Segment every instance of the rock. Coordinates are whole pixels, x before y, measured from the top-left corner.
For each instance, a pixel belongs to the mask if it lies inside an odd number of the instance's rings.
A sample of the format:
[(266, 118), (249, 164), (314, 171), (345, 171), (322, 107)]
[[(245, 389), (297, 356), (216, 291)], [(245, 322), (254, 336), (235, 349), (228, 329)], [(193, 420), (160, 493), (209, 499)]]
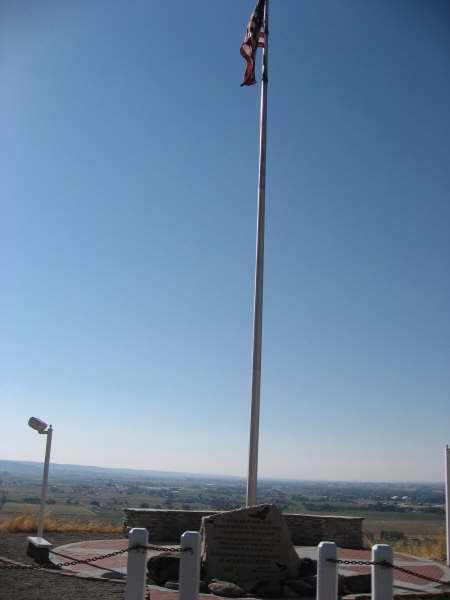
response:
[(272, 581), (260, 581), (257, 585), (253, 587), (251, 593), (259, 597), (268, 598), (280, 598), (283, 594), (283, 584), (279, 581)]
[(312, 576), (316, 575), (317, 571), (317, 561), (309, 558), (302, 558), (299, 562), (299, 578), (303, 577)]
[(346, 575), (342, 576), (342, 581), (343, 589), (344, 593), (350, 594), (369, 593), (371, 592), (371, 573), (363, 574)]
[(247, 593), (253, 594), (259, 585), (265, 581), (260, 578), (256, 578), (258, 579), (245, 580), (247, 581), (241, 583), (241, 587), (243, 587)]
[(297, 597), (300, 596), (315, 596), (317, 583), (316, 577), (312, 576), (300, 578), (287, 580), (284, 585), (285, 591), (289, 591), (289, 596), (292, 597), (291, 593), (295, 593)]
[(217, 580), (213, 580), (208, 586), (209, 591), (216, 595), (220, 596), (231, 597), (241, 597), (245, 596), (245, 590), (239, 586), (231, 582)]
[(299, 596), (299, 594), (293, 590), (290, 586), (284, 585), (283, 588), (283, 597), (290, 598), (298, 598)]
[(179, 590), (179, 582), (177, 581), (170, 581), (170, 580), (165, 582), (164, 587), (168, 589), (175, 590)]
[(286, 579), (298, 577), (299, 561), (283, 516), (275, 505), (260, 505), (209, 516), (202, 519), (201, 533), (202, 537), (202, 560), (207, 580), (216, 579), (230, 581), (245, 587), (245, 582), (251, 581), (262, 582), (282, 582)]
[(147, 567), (148, 575), (151, 581), (158, 585), (164, 585), (168, 581), (177, 581), (179, 578), (179, 555), (168, 552), (164, 552), (152, 557), (147, 561)]

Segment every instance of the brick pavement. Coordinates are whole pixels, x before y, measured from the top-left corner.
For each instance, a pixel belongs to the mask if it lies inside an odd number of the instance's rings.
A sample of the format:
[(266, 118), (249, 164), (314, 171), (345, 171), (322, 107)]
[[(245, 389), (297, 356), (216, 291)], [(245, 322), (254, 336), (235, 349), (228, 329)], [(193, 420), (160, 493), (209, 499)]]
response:
[[(55, 548), (54, 551), (68, 558), (63, 558), (51, 555), (52, 559), (56, 564), (67, 560), (84, 559), (126, 548), (128, 543), (127, 539), (117, 540), (92, 540), (69, 544)], [(92, 564), (63, 567), (80, 577), (92, 577), (100, 579), (119, 580), (125, 578), (126, 572), (127, 552), (113, 557), (96, 561)], [(450, 569), (441, 563), (401, 553), (394, 553), (394, 564), (413, 570), (421, 574), (450, 581)], [(438, 584), (428, 582), (408, 574), (394, 570), (394, 585), (395, 591), (423, 592), (440, 590)], [(359, 550), (339, 549), (339, 558), (347, 560), (370, 560), (372, 554), (367, 550)], [(170, 600), (178, 596), (177, 592), (151, 585), (151, 595), (154, 600)], [(343, 574), (358, 573), (370, 573), (370, 566), (350, 565), (339, 565), (339, 572)], [(299, 557), (317, 558), (317, 547), (296, 547)], [(148, 550), (148, 557), (158, 553), (158, 551)], [(208, 598), (204, 594), (201, 598)]]

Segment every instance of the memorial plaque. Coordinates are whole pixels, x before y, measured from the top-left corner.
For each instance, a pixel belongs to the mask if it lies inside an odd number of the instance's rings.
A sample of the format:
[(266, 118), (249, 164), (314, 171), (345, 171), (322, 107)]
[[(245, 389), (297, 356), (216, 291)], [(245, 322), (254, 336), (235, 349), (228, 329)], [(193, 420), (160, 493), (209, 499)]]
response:
[(279, 581), (297, 577), (299, 560), (290, 538), (290, 534), (283, 517), (278, 508), (273, 505), (261, 505), (253, 507), (246, 508), (202, 518), (202, 560), (207, 580), (215, 578), (233, 582), (244, 586), (264, 580)]

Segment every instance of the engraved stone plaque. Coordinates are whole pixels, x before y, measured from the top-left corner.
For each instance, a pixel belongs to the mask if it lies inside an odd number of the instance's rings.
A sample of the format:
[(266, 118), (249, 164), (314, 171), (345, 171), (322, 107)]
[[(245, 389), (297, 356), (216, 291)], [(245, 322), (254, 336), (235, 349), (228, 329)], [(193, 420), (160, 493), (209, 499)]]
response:
[(208, 581), (214, 578), (232, 582), (245, 586), (263, 580), (279, 581), (297, 577), (299, 560), (290, 538), (290, 534), (282, 514), (275, 505), (260, 505), (205, 517), (202, 520), (201, 534), (202, 538), (202, 560)]

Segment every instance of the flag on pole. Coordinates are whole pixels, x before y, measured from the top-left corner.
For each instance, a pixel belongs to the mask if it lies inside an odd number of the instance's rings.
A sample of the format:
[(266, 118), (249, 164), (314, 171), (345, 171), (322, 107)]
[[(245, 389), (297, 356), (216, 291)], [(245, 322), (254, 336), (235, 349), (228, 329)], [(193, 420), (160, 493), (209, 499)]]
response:
[(265, 0), (259, 0), (257, 5), (251, 15), (247, 26), (245, 38), (241, 46), (240, 51), (241, 56), (247, 61), (247, 64), (244, 76), (244, 80), (240, 86), (248, 86), (256, 84), (255, 71), (255, 60), (258, 47), (264, 47), (264, 39), (265, 35), (264, 26), (264, 12)]

